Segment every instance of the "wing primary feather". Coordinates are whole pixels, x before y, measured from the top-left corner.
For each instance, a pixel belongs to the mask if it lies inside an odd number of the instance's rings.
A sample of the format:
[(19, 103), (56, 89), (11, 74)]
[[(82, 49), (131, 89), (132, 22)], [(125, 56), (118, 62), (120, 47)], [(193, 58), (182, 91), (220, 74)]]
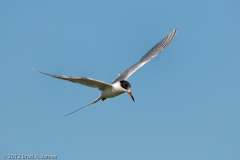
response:
[(115, 79), (113, 80), (112, 84), (118, 81), (122, 80), (126, 80), (137, 70), (145, 64), (147, 63), (163, 51), (172, 41), (176, 35), (178, 29), (177, 28), (175, 29), (165, 37), (158, 43), (149, 50), (139, 61), (130, 67), (122, 73)]
[(59, 75), (51, 74), (40, 71), (33, 68), (32, 69), (38, 72), (46, 75), (49, 76), (60, 79), (69, 81), (74, 83), (78, 83), (89, 87), (97, 88), (101, 91), (109, 87), (113, 87), (111, 85), (105, 82), (98, 80), (97, 80), (90, 78), (85, 77), (69, 76)]
[(90, 103), (85, 106), (82, 107), (68, 114), (64, 115), (64, 117), (68, 116), (86, 107), (97, 102), (101, 99), (101, 97), (100, 95), (97, 99)]

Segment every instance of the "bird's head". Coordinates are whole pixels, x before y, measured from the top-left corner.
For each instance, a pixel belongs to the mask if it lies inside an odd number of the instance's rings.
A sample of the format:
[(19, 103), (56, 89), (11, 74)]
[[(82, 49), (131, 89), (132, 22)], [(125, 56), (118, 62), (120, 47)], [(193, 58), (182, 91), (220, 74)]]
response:
[(126, 90), (126, 91), (132, 99), (134, 101), (135, 101), (131, 91), (131, 84), (128, 82), (124, 80), (121, 80), (120, 83), (121, 87)]

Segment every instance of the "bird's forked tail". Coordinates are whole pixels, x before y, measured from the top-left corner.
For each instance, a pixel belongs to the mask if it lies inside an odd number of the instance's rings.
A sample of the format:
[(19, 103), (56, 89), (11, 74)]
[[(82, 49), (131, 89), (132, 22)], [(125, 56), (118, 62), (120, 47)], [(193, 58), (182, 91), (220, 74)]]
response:
[(102, 98), (101, 95), (97, 98), (97, 99), (90, 103), (85, 106), (82, 107), (68, 114), (64, 115), (64, 117), (74, 113), (88, 106), (97, 102)]

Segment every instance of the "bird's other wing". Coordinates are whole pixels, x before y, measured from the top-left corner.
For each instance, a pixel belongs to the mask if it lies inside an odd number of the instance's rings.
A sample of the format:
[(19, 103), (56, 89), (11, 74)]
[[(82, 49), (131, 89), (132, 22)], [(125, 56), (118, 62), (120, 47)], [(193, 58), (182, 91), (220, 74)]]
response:
[(103, 90), (109, 87), (112, 87), (112, 85), (104, 82), (102, 81), (97, 80), (89, 78), (83, 77), (70, 76), (56, 75), (47, 73), (37, 70), (33, 68), (32, 69), (38, 72), (52, 77), (61, 79), (70, 81), (71, 82), (77, 83), (91, 87), (96, 88), (97, 88), (102, 91)]
[(136, 63), (132, 66), (127, 69), (127, 70), (120, 74), (118, 76), (112, 83), (114, 83), (121, 80), (126, 80), (137, 70), (142, 66), (148, 62), (164, 50), (171, 42), (174, 38), (177, 32), (177, 29), (174, 29), (169, 35), (164, 38), (151, 49)]
[(74, 113), (88, 106), (97, 102), (102, 98), (101, 95), (97, 98), (97, 99), (90, 103), (85, 106), (82, 107), (66, 115), (64, 115), (64, 117)]

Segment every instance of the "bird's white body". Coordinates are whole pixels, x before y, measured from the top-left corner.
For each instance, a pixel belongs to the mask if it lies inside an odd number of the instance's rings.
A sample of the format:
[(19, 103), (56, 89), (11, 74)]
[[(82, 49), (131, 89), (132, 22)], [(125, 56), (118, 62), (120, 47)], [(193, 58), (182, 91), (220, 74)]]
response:
[(112, 85), (111, 83), (112, 87), (108, 87), (104, 90), (102, 91), (101, 96), (101, 97), (106, 98), (112, 98), (121, 94), (125, 93), (127, 90), (121, 87), (120, 82), (118, 81), (113, 84)]
[(71, 114), (85, 107), (97, 102), (102, 99), (103, 101), (107, 98), (112, 98), (117, 96), (123, 93), (127, 92), (133, 100), (134, 102), (134, 99), (131, 92), (131, 87), (130, 83), (126, 81), (133, 73), (160, 53), (163, 50), (168, 46), (175, 36), (177, 32), (177, 29), (174, 29), (172, 32), (158, 43), (151, 49), (136, 63), (127, 69), (127, 70), (120, 74), (118, 74), (118, 76), (111, 84), (101, 81), (90, 78), (85, 77), (67, 76), (56, 75), (47, 73), (40, 71), (36, 70), (41, 73), (52, 77), (70, 81), (75, 83), (79, 83), (90, 87), (97, 88), (101, 91), (102, 91), (100, 96), (95, 100), (89, 104), (76, 110), (75, 111), (68, 114), (66, 116)]

